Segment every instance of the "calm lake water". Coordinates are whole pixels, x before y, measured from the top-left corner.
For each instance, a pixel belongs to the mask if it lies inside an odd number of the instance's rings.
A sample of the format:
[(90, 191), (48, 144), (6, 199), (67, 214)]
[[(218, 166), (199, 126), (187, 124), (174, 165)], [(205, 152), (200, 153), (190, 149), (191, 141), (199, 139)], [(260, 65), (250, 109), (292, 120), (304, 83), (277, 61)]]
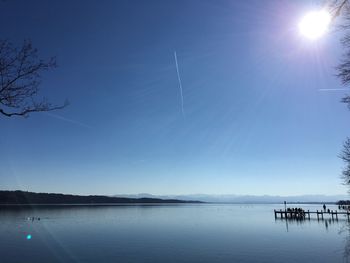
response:
[[(350, 252), (350, 233), (348, 223), (342, 216), (338, 221), (313, 219), (300, 222), (292, 221), (274, 220), (273, 208), (282, 208), (282, 205), (247, 205), (187, 204), (185, 205), (146, 205), (42, 207), (34, 209), (13, 209), (0, 207), (0, 262), (6, 263), (31, 262), (99, 262), (103, 263), (116, 262), (270, 262), (347, 262), (347, 257)], [(321, 205), (302, 205), (303, 208), (312, 210), (321, 209)], [(29, 217), (40, 217), (40, 221), (26, 219)]]

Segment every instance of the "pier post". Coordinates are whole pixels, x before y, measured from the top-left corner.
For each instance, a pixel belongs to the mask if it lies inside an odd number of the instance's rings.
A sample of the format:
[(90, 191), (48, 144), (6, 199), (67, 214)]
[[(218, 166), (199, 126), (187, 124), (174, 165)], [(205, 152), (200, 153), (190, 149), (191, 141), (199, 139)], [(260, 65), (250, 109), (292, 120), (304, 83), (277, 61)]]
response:
[(328, 218), (326, 215), (326, 220), (331, 219), (332, 221), (337, 220), (338, 222), (339, 218), (337, 214), (344, 215), (343, 219), (347, 219), (350, 223), (350, 210), (345, 211), (331, 210), (325, 212), (322, 210), (310, 211), (309, 209), (301, 212), (288, 210), (278, 209), (274, 209), (274, 215), (275, 219), (279, 218), (288, 220), (289, 219), (311, 219), (311, 214), (316, 214), (318, 222), (320, 220), (324, 220), (324, 213), (329, 214)]

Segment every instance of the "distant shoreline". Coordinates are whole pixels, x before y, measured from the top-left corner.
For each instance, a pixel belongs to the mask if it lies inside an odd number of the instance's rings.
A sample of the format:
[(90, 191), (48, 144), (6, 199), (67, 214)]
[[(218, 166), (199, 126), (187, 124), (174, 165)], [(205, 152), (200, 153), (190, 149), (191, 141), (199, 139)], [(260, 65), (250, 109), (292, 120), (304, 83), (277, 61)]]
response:
[(50, 193), (40, 193), (21, 191), (0, 191), (0, 206), (32, 206), (55, 205), (57, 206), (62, 205), (107, 205), (130, 204), (179, 204), (204, 203), (200, 201), (183, 200), (173, 199), (145, 198), (136, 198), (116, 197), (112, 197), (100, 195), (91, 195), (87, 196), (75, 195), (64, 194)]
[[(76, 195), (52, 193), (40, 193), (17, 190), (14, 191), (0, 190), (0, 206), (47, 206), (51, 205), (60, 206), (67, 206), (71, 205), (80, 206), (104, 206), (140, 204), (140, 205), (145, 204), (228, 204), (251, 205), (261, 205), (265, 204), (280, 205), (284, 202), (274, 201), (260, 201), (254, 200), (240, 201), (206, 201), (190, 200), (189, 196), (187, 200), (174, 197), (167, 198), (157, 197), (136, 197), (93, 195)], [(335, 205), (341, 202), (350, 202), (348, 201), (300, 201), (290, 201), (289, 203), (287, 198), (287, 205), (321, 205), (319, 204)]]
[(165, 205), (163, 206), (170, 205), (174, 205), (195, 204), (210, 204), (210, 203), (190, 201), (181, 201), (180, 199), (180, 202), (162, 202), (144, 203), (146, 202), (140, 203), (47, 203), (37, 204), (33, 203), (21, 204), (10, 204), (0, 203), (0, 208), (9, 207), (71, 207), (84, 207), (82, 206), (91, 207), (100, 207), (107, 206), (111, 207), (116, 206), (146, 206)]

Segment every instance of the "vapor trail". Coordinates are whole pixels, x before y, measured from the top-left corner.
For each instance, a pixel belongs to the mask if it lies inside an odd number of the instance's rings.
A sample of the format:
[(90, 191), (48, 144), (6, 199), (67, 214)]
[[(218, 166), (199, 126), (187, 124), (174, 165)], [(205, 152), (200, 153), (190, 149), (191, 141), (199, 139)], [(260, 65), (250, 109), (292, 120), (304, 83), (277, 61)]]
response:
[(330, 89), (324, 88), (326, 89), (319, 89), (319, 91), (345, 91), (350, 89), (347, 88), (333, 88), (335, 89), (329, 88)]
[(70, 119), (64, 117), (56, 114), (45, 112), (44, 114), (51, 117), (64, 121), (70, 123), (80, 126), (91, 129), (92, 127), (84, 123)]
[(183, 117), (185, 117), (184, 106), (183, 92), (181, 78), (180, 76), (178, 64), (177, 55), (176, 51), (174, 51), (174, 55), (176, 68), (177, 74), (179, 85), (181, 100), (181, 109)]

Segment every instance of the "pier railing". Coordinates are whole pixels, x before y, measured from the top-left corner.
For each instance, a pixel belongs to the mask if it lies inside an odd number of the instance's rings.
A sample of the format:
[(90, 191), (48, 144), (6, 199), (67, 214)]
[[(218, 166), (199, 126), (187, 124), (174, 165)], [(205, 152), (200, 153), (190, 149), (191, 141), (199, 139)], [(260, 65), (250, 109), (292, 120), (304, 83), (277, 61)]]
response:
[(306, 210), (308, 211), (289, 210), (285, 210), (279, 209), (281, 210), (274, 210), (274, 214), (276, 219), (278, 218), (293, 219), (310, 219), (311, 214), (312, 215), (316, 215), (318, 220), (319, 218), (324, 219), (324, 216), (331, 216), (332, 220), (334, 218), (338, 219), (338, 215), (346, 215), (348, 220), (350, 219), (350, 212), (348, 211), (339, 211), (335, 210), (325, 211), (320, 210), (312, 211)]

